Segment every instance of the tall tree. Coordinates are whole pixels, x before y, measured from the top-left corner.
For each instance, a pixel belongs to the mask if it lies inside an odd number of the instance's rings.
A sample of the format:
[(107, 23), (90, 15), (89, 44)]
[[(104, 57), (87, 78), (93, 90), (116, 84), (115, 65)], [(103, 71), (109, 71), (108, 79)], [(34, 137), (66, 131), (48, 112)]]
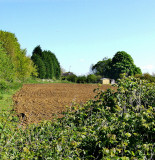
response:
[(29, 57), (26, 57), (26, 51), (25, 49), (20, 51), (22, 52), (16, 56), (18, 57), (16, 58), (17, 60), (18, 70), (17, 68), (18, 72), (18, 75), (16, 76), (20, 78), (19, 79), (23, 81), (30, 77), (32, 73), (33, 76), (37, 76), (38, 75), (37, 72), (36, 68), (33, 63)]
[(8, 55), (7, 54), (5, 50), (2, 46), (2, 44), (0, 41), (0, 79), (3, 79), (7, 81), (13, 81), (15, 78), (15, 72), (13, 64), (12, 64), (10, 56)]
[(20, 45), (15, 35), (15, 34), (8, 32), (0, 30), (0, 41), (3, 42), (2, 47), (5, 48), (7, 54), (11, 55), (12, 58), (16, 57), (17, 54), (20, 53)]
[(94, 65), (92, 67), (92, 71), (97, 75), (101, 75), (103, 77), (109, 77), (110, 79), (111, 75), (111, 66), (112, 68), (111, 64), (112, 60), (109, 58), (105, 57), (104, 59), (103, 57), (103, 60), (98, 62)]
[[(41, 47), (39, 46), (35, 47), (35, 48), (32, 53), (32, 57), (31, 58), (36, 66), (37, 66), (38, 70), (38, 77), (41, 78), (52, 79), (54, 78), (59, 79), (61, 74), (60, 64), (59, 63), (55, 55), (55, 54), (50, 51), (42, 51)], [(41, 64), (37, 63), (40, 62)], [(44, 73), (44, 74), (42, 73), (43, 71)], [(40, 70), (41, 68), (41, 72)]]
[(46, 70), (46, 76), (45, 77), (50, 79), (54, 78), (54, 68), (52, 59), (51, 54), (51, 52), (49, 51), (43, 51), (43, 60), (45, 64)]
[[(20, 47), (20, 45), (15, 35), (15, 34), (9, 32), (1, 31), (0, 32), (0, 41), (2, 41), (2, 46), (5, 50), (8, 56), (9, 56), (11, 60), (10, 64), (11, 63), (13, 64), (15, 73), (14, 74), (17, 79), (25, 79), (29, 77), (33, 74), (34, 74), (36, 69), (35, 68), (33, 64), (30, 59), (26, 56), (26, 49), (23, 53), (23, 51)], [(25, 70), (25, 72), (22, 71)], [(14, 71), (10, 72), (11, 73)]]
[(32, 55), (35, 55), (36, 54), (41, 57), (43, 56), (43, 52), (40, 46), (41, 45), (39, 45), (35, 47), (32, 53)]
[(34, 54), (31, 58), (36, 66), (38, 73), (38, 77), (42, 79), (44, 79), (46, 76), (46, 68), (44, 63), (40, 56), (36, 54)]
[(116, 53), (112, 59), (112, 74), (114, 79), (116, 79), (120, 78), (120, 74), (125, 73), (129, 76), (131, 76), (137, 74), (141, 74), (141, 72), (140, 68), (136, 67), (132, 58), (129, 54), (124, 51), (120, 51)]

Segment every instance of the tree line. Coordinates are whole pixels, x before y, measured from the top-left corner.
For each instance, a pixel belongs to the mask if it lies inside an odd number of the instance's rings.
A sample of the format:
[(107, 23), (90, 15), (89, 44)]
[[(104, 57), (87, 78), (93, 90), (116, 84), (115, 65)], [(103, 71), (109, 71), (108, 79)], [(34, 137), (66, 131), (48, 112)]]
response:
[(22, 81), (28, 78), (32, 75), (37, 76), (37, 70), (30, 58), (26, 56), (26, 49), (21, 49), (20, 45), (15, 35), (15, 34), (8, 32), (4, 31), (0, 31), (0, 79), (2, 79), (11, 82), (17, 80), (22, 80)]
[(92, 74), (85, 76), (86, 75), (81, 76), (77, 76), (73, 73), (65, 75), (61, 75), (61, 71), (60, 64), (55, 54), (48, 50), (42, 50), (40, 46), (36, 46), (33, 51), (31, 57), (26, 56), (27, 52), (26, 49), (21, 49), (20, 45), (17, 38), (13, 33), (0, 30), (0, 80), (1, 79), (11, 82), (15, 80), (19, 80), (24, 81), (32, 77), (37, 77), (41, 79), (60, 79), (70, 81), (76, 83), (98, 83), (100, 79), (104, 77), (117, 80), (120, 76), (120, 75), (124, 73), (129, 76), (136, 76), (142, 79), (149, 79), (150, 81), (154, 81), (154, 77), (149, 75), (142, 75), (141, 69), (134, 64), (134, 60), (129, 54), (124, 51), (120, 51), (116, 53), (112, 59), (106, 57), (99, 61), (91, 67)]
[(19, 81), (17, 80), (24, 81), (32, 77), (44, 78), (53, 79), (51, 78), (59, 79), (61, 74), (60, 64), (59, 63), (55, 55), (50, 51), (42, 51), (40, 46), (35, 47), (35, 49), (34, 49), (31, 57), (26, 56), (27, 52), (26, 49), (21, 49), (21, 47), (16, 36), (13, 33), (0, 30), (0, 78), (1, 82), (3, 80), (8, 82)]
[(62, 80), (65, 80), (76, 83), (97, 83), (99, 82), (101, 78), (106, 78), (118, 80), (120, 77), (121, 79), (121, 75), (125, 73), (126, 76), (134, 76), (141, 79), (145, 79), (151, 82), (155, 82), (155, 76), (148, 73), (144, 73), (143, 75), (141, 69), (134, 64), (134, 62), (133, 58), (129, 54), (124, 51), (118, 51), (114, 56), (112, 59), (106, 57), (99, 61), (95, 64), (91, 66), (91, 72), (89, 75), (85, 76), (86, 75), (80, 76), (78, 76), (71, 72), (65, 72), (62, 76)]
[(124, 73), (129, 76), (140, 75), (142, 74), (141, 69), (135, 65), (133, 59), (129, 54), (124, 51), (120, 51), (116, 53), (112, 59), (106, 57), (102, 59), (104, 60), (99, 61), (94, 65), (91, 66), (91, 72), (93, 73), (86, 76), (76, 76), (75, 74), (68, 72), (69, 73), (65, 75), (61, 78), (64, 80), (67, 80), (72, 82), (81, 83), (97, 83), (99, 82), (101, 78), (108, 78), (117, 80), (121, 75), (122, 74)]
[(133, 76), (137, 74), (142, 74), (142, 73), (141, 69), (134, 64), (134, 60), (133, 59), (129, 54), (124, 51), (118, 51), (114, 56), (112, 59), (106, 57), (102, 60), (98, 62), (94, 65), (92, 65), (91, 69), (95, 75), (101, 75), (103, 77), (109, 78), (117, 80), (120, 76), (121, 74), (126, 73), (126, 75), (131, 76)]

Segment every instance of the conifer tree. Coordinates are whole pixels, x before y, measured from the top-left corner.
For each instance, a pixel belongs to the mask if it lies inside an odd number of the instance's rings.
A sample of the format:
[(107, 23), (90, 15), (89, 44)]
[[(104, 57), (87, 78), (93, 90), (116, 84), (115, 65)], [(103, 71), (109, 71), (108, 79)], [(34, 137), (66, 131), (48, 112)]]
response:
[(38, 73), (38, 77), (42, 79), (44, 79), (46, 75), (46, 68), (44, 63), (39, 55), (35, 54), (31, 57), (31, 58), (36, 66)]
[[(42, 51), (41, 47), (39, 46), (35, 47), (35, 48), (32, 53), (32, 57), (31, 58), (36, 66), (37, 66), (38, 70), (38, 77), (41, 78), (43, 77), (47, 79), (52, 79), (54, 78), (59, 79), (61, 74), (60, 64), (59, 63), (55, 55), (55, 54), (50, 51)], [(40, 62), (41, 64), (38, 63)], [(43, 73), (44, 71), (44, 75)]]

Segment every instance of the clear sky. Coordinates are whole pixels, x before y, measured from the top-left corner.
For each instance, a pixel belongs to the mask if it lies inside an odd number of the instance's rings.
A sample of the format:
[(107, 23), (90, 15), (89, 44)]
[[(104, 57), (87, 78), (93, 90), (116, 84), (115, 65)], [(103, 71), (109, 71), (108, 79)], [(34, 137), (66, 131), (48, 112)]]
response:
[(143, 72), (155, 73), (155, 0), (0, 0), (0, 30), (8, 31), (14, 33), (22, 47), (27, 49), (27, 55), (31, 55), (34, 48), (39, 44), (43, 50), (49, 50), (56, 54), (61, 66), (67, 71), (71, 71), (78, 75), (88, 74), (91, 64), (94, 64), (106, 57), (112, 58), (117, 51), (125, 51), (132, 56), (136, 65), (141, 68)]

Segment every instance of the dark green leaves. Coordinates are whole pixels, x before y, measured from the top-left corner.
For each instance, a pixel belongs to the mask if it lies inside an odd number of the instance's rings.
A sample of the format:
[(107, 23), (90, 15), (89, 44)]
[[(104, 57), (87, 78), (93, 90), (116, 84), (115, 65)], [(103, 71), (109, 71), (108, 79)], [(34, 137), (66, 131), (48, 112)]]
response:
[(61, 74), (60, 64), (59, 63), (55, 55), (50, 51), (42, 51), (41, 47), (39, 46), (37, 46), (33, 51), (31, 59), (32, 59), (34, 63), (37, 67), (38, 73), (38, 77), (42, 79), (59, 79)]

